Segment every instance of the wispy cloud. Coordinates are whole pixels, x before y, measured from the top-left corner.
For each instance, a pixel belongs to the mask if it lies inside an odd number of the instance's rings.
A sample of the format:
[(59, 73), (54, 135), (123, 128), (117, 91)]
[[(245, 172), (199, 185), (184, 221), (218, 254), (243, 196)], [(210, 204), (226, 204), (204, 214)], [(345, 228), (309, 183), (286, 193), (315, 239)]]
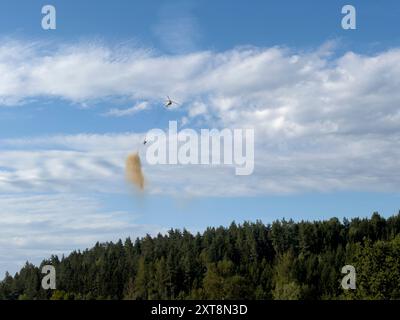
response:
[(319, 191), (396, 191), (400, 185), (400, 177), (392, 173), (400, 170), (400, 163), (396, 160), (400, 158), (399, 135), (393, 135), (385, 140), (379, 135), (369, 135), (361, 137), (356, 135), (326, 135), (270, 140), (259, 138), (256, 146), (255, 173), (247, 177), (236, 177), (232, 167), (186, 166), (163, 165), (149, 166), (145, 159), (145, 149), (141, 149), (143, 134), (112, 134), (59, 136), (30, 139), (18, 139), (0, 140), (0, 144), (7, 149), (0, 152), (0, 191), (24, 193), (33, 191), (40, 192), (93, 192), (126, 193), (128, 189), (124, 178), (124, 165), (126, 156), (134, 150), (140, 150), (143, 160), (144, 170), (148, 184), (145, 191), (151, 194), (182, 194), (212, 197), (219, 196), (248, 196), (274, 194), (282, 194)]
[(153, 32), (159, 40), (162, 47), (170, 53), (179, 54), (191, 52), (197, 49), (201, 36), (201, 32), (200, 27), (194, 14), (193, 14), (195, 3), (187, 1), (179, 1), (175, 2), (168, 2), (161, 7), (158, 14), (158, 22), (153, 28)]
[[(333, 56), (331, 47), (326, 46), (305, 52), (294, 51), (286, 48), (238, 48), (224, 52), (198, 52), (180, 55), (152, 55), (144, 51), (126, 50), (121, 53), (105, 46), (79, 46), (56, 49), (43, 55), (41, 50), (21, 44), (2, 43), (0, 50), (0, 101), (23, 101), (30, 98), (52, 96), (75, 102), (119, 96), (129, 97), (134, 101), (153, 101), (164, 97), (167, 92), (182, 103), (181, 109), (189, 120), (201, 120), (207, 127), (254, 128), (256, 133), (256, 162), (254, 176), (238, 178), (233, 176), (229, 168), (225, 168), (157, 167), (144, 168), (149, 174), (151, 192), (192, 192), (203, 196), (226, 195), (246, 195), (311, 191), (348, 190), (399, 190), (400, 178), (393, 173), (399, 171), (400, 117), (400, 49), (393, 49), (370, 56), (349, 52), (341, 56)], [(140, 146), (140, 133), (117, 135), (90, 135), (62, 136), (0, 142), (4, 148), (0, 153), (0, 189), (6, 191), (34, 188), (80, 188), (108, 186), (98, 180), (122, 181), (123, 160), (127, 153)], [(133, 112), (116, 109), (115, 115)], [(30, 50), (15, 50), (19, 46)]]
[(13, 272), (17, 271), (27, 260), (37, 263), (53, 254), (62, 255), (74, 250), (91, 247), (98, 241), (115, 241), (129, 236), (133, 238), (165, 231), (161, 226), (142, 225), (135, 223), (137, 217), (130, 212), (120, 211), (110, 211), (104, 208), (102, 202), (92, 195), (84, 195), (73, 193), (53, 194), (55, 193), (34, 195), (20, 194), (1, 194), (0, 199), (0, 278), (6, 270)]
[(148, 109), (150, 103), (146, 102), (141, 102), (136, 104), (132, 107), (123, 109), (119, 108), (113, 108), (102, 115), (106, 116), (115, 117), (119, 117), (130, 116), (140, 112)]

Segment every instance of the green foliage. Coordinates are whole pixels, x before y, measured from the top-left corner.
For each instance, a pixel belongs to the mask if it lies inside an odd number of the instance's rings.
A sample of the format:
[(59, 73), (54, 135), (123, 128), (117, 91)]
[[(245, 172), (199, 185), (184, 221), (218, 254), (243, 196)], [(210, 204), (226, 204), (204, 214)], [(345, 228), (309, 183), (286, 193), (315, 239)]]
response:
[[(242, 226), (232, 223), (229, 227), (209, 228), (202, 234), (193, 235), (186, 230), (171, 230), (165, 235), (149, 236), (133, 241), (129, 238), (124, 242), (96, 244), (89, 250), (72, 252), (68, 257), (53, 256), (38, 267), (28, 263), (13, 277), (7, 273), (0, 285), (0, 299), (49, 299), (56, 300), (89, 299), (400, 299), (400, 214), (386, 219), (375, 212), (370, 219), (339, 220), (335, 218), (325, 221), (309, 222), (279, 221), (266, 225), (259, 221), (253, 223), (245, 222)], [(346, 263), (355, 266), (357, 274), (357, 290), (344, 291), (339, 284), (342, 278), (341, 269)], [(41, 266), (51, 263), (57, 270), (57, 290), (42, 290), (41, 285)]]
[(300, 285), (296, 282), (296, 267), (295, 265), (296, 261), (291, 251), (287, 251), (279, 256), (277, 259), (276, 265), (274, 269), (275, 273), (274, 278), (275, 287), (273, 291), (273, 298), (277, 300), (296, 300), (300, 299), (301, 295), (301, 289)]
[(359, 285), (358, 289), (355, 293), (355, 297), (363, 299), (400, 299), (400, 236), (390, 241), (378, 241), (373, 243), (367, 238), (363, 244), (358, 244), (355, 259), (355, 265), (357, 272)]
[(247, 282), (246, 278), (236, 273), (234, 264), (229, 260), (223, 260), (216, 263), (208, 263), (207, 270), (203, 282), (204, 294), (204, 298), (209, 299), (223, 300), (228, 299), (249, 299), (251, 296), (251, 288)]

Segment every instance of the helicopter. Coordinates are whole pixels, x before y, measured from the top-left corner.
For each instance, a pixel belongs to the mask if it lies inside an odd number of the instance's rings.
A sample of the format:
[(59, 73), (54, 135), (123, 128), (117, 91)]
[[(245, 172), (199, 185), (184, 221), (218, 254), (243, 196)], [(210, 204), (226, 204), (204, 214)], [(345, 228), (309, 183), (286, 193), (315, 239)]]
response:
[(170, 107), (174, 104), (179, 105), (179, 103), (173, 100), (172, 101), (168, 95), (167, 98), (167, 99), (164, 105), (166, 108)]

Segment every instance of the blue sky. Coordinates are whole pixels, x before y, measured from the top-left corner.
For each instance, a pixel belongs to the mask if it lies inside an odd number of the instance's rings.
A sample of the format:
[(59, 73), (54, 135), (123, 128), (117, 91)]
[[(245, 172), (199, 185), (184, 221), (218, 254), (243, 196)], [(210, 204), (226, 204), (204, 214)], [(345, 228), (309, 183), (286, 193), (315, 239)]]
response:
[[(207, 227), (258, 219), (268, 223), (276, 219), (312, 220), (370, 215), (375, 210), (388, 217), (399, 210), (399, 113), (400, 37), (399, 28), (400, 4), (396, 1), (224, 1), (27, 1), (1, 1), (0, 10), (0, 226), (0, 273), (17, 270), (27, 260), (37, 262), (53, 253), (59, 254), (92, 246), (95, 242), (153, 234), (177, 227), (199, 232)], [(237, 177), (230, 168), (160, 167), (143, 164), (148, 185), (144, 194), (138, 194), (124, 181), (124, 158), (132, 151), (145, 152), (140, 145), (146, 131), (155, 127), (166, 127), (168, 120), (177, 120), (189, 127), (223, 128), (254, 127), (256, 134), (256, 162), (253, 176)], [(41, 27), (41, 7), (46, 4), (55, 5), (57, 12), (57, 30), (44, 31)], [(357, 30), (342, 30), (341, 25), (341, 7), (346, 4), (355, 5), (357, 12)], [(182, 104), (171, 112), (161, 108), (165, 95), (171, 95)], [(143, 102), (147, 106), (142, 112), (123, 113)], [(117, 117), (110, 110), (123, 112)]]

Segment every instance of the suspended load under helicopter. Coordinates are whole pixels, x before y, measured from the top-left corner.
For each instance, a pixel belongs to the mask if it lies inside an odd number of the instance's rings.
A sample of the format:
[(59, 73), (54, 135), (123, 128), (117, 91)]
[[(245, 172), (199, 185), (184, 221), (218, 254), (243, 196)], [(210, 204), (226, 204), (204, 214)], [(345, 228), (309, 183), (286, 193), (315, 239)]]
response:
[[(164, 107), (168, 109), (169, 108), (174, 105), (180, 105), (179, 103), (173, 100), (168, 96), (167, 95), (167, 99), (164, 104)], [(146, 145), (147, 144), (147, 140), (145, 139), (144, 138), (143, 145)]]

